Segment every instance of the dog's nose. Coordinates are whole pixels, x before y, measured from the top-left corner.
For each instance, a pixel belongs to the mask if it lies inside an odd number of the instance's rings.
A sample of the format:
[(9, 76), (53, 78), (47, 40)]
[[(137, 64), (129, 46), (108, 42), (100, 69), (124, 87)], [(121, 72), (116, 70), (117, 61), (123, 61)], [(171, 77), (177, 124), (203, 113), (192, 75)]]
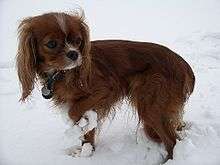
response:
[(67, 53), (67, 57), (74, 61), (77, 60), (78, 56), (78, 52), (74, 51), (70, 51)]

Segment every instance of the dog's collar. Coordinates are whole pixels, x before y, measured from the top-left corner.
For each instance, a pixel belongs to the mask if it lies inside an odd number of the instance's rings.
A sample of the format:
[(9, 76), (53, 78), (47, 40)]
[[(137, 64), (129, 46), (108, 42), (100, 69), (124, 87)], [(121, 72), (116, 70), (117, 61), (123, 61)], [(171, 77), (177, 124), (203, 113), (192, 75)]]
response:
[(46, 74), (47, 80), (42, 89), (41, 88), (42, 95), (45, 99), (49, 99), (52, 98), (53, 94), (54, 83), (59, 80), (63, 79), (65, 71), (57, 71), (51, 74)]

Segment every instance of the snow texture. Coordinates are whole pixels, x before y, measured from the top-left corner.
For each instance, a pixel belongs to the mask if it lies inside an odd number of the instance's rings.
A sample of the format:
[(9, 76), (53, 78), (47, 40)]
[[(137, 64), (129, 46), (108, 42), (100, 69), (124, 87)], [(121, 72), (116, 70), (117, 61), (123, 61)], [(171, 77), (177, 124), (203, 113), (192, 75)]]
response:
[(81, 119), (80, 120), (78, 124), (80, 128), (81, 127), (84, 133), (85, 134), (90, 131), (97, 127), (97, 113), (95, 111), (91, 110), (88, 111), (87, 110)]
[[(0, 48), (1, 52), (0, 57), (0, 165), (58, 165), (62, 164), (69, 165), (75, 164), (82, 165), (129, 165), (156, 165), (161, 163), (167, 154), (163, 145), (155, 143), (145, 136), (142, 129), (139, 125), (134, 112), (125, 100), (123, 104), (118, 106), (119, 111), (115, 116), (114, 120), (106, 120), (96, 139), (96, 148), (94, 153), (90, 144), (82, 144), (83, 133), (82, 128), (89, 130), (97, 125), (94, 112), (87, 114), (93, 122), (88, 123), (87, 116), (77, 124), (65, 117), (66, 123), (60, 115), (67, 116), (67, 104), (59, 108), (53, 106), (51, 102), (42, 98), (40, 91), (41, 87), (37, 85), (29, 101), (25, 104), (19, 103), (20, 91), (16, 71), (14, 66), (17, 47), (16, 29), (22, 18), (51, 11), (70, 11), (81, 6), (85, 11), (87, 21), (90, 27), (92, 40), (112, 38), (154, 42), (167, 46), (182, 56), (193, 68), (196, 78), (195, 90), (185, 107), (184, 120), (188, 123), (182, 134), (183, 139), (177, 143), (174, 149), (174, 159), (166, 162), (165, 165), (220, 165), (220, 85), (220, 23), (219, 19), (220, 13), (220, 0), (187, 0), (183, 1), (169, 0), (157, 0), (123, 1), (114, 0), (108, 1), (68, 0), (58, 1), (46, 0), (42, 1), (26, 0), (22, 1), (10, 0), (1, 0), (0, 5)], [(80, 157), (76, 158), (68, 156), (76, 152)], [(83, 157), (85, 154), (91, 157)]]
[(87, 157), (92, 156), (93, 150), (93, 146), (89, 143), (85, 143), (81, 146), (74, 146), (67, 149), (66, 150), (66, 154), (73, 157)]
[[(97, 114), (95, 111), (91, 110), (87, 111), (85, 113), (82, 117), (78, 122), (74, 123), (74, 125), (70, 125), (70, 128), (65, 131), (66, 137), (70, 139), (74, 145), (74, 146), (67, 148), (66, 151), (67, 155), (69, 155), (75, 157), (87, 157), (92, 155), (93, 151), (93, 146), (89, 143), (84, 143), (83, 145), (84, 135), (87, 133), (97, 127)], [(76, 144), (77, 141), (77, 146)]]

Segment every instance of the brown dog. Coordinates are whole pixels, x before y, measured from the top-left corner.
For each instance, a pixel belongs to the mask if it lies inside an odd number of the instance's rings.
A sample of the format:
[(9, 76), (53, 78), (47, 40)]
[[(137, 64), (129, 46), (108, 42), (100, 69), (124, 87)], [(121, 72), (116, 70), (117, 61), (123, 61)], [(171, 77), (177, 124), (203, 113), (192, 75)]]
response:
[[(113, 105), (124, 98), (127, 97), (138, 112), (139, 118), (144, 127), (145, 133), (158, 142), (163, 142), (168, 152), (167, 159), (172, 158), (174, 146), (178, 137), (176, 130), (182, 128), (182, 114), (184, 104), (189, 96), (193, 92), (195, 78), (192, 70), (185, 60), (166, 47), (153, 43), (116, 40), (110, 40), (90, 41), (89, 36), (89, 30), (83, 18), (76, 14), (58, 13), (49, 13), (38, 16), (28, 18), (22, 21), (19, 27), (19, 42), (17, 60), (18, 74), (22, 87), (23, 92), (21, 99), (23, 101), (31, 94), (36, 80), (40, 80), (44, 86), (42, 93), (45, 98), (52, 98), (56, 105), (68, 104), (69, 109), (68, 113), (71, 120), (78, 121), (89, 110), (93, 109), (98, 114), (98, 120), (102, 119), (108, 115), (111, 110)], [(86, 131), (84, 142), (94, 144), (94, 132), (95, 128)]]

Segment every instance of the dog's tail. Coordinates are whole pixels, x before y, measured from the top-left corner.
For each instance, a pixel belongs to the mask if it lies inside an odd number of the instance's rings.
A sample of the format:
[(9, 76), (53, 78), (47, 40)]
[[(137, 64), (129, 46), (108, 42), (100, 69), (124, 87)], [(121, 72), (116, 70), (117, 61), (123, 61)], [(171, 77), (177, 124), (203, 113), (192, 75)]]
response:
[(188, 100), (189, 96), (191, 95), (194, 90), (195, 82), (195, 76), (191, 67), (190, 67), (188, 63), (186, 63), (186, 66), (185, 79), (183, 87), (183, 94), (185, 97), (185, 101)]

